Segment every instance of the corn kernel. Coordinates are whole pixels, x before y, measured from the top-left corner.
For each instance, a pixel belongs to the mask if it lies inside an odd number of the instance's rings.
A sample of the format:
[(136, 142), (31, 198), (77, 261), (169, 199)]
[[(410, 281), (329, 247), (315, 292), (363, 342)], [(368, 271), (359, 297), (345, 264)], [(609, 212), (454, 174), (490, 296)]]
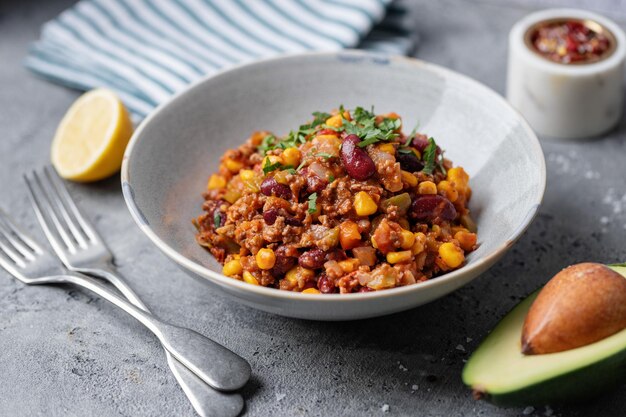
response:
[(225, 166), (230, 172), (235, 173), (239, 172), (239, 170), (243, 167), (243, 163), (239, 161), (237, 161), (231, 158), (227, 158), (223, 161)]
[(415, 241), (415, 235), (411, 232), (408, 230), (402, 230), (401, 233), (401, 248), (407, 250), (412, 248)]
[(290, 174), (286, 171), (275, 171), (274, 178), (278, 183), (288, 185), (289, 183), (287, 176)]
[(410, 261), (411, 260), (413, 255), (412, 255), (411, 251), (407, 250), (403, 251), (395, 252), (390, 252), (386, 254), (386, 259), (388, 263), (393, 264)]
[(455, 187), (454, 187), (452, 183), (446, 180), (442, 180), (437, 184), (437, 188), (438, 192), (448, 199), (451, 202), (455, 202), (458, 198), (459, 194)]
[(314, 288), (308, 288), (304, 290), (303, 289), (302, 293), (309, 294), (319, 294), (321, 293), (318, 289)]
[(207, 187), (209, 190), (218, 189), (222, 189), (226, 187), (226, 180), (223, 176), (215, 174), (212, 174), (208, 182)]
[(462, 249), (466, 251), (470, 251), (474, 249), (477, 241), (477, 236), (475, 233), (471, 233), (467, 231), (459, 231), (454, 234), (454, 238), (458, 241)]
[(345, 273), (349, 273), (354, 271), (358, 268), (359, 264), (359, 263), (358, 259), (352, 258), (353, 259), (348, 259), (338, 262), (338, 263), (340, 267)]
[(254, 285), (259, 285), (259, 283), (257, 279), (249, 272), (248, 271), (244, 271), (243, 274), (243, 281), (249, 284)]
[(411, 173), (403, 170), (402, 169), (401, 174), (402, 181), (409, 185), (411, 187), (413, 187), (417, 186), (418, 182), (417, 178)]
[(325, 124), (329, 126), (337, 128), (341, 127), (343, 122), (342, 120), (342, 116), (339, 114), (332, 116), (326, 120)]
[(375, 213), (378, 209), (377, 205), (371, 197), (364, 191), (360, 191), (355, 195), (354, 200), (354, 205), (355, 211), (358, 216), (368, 216)]
[(288, 271), (285, 276), (285, 280), (286, 278), (290, 283), (294, 284), (297, 283), (297, 276), (298, 268), (300, 267), (294, 267)]
[(282, 158), (285, 165), (288, 165), (294, 167), (294, 168), (298, 166), (300, 162), (301, 156), (301, 152), (296, 148), (287, 148), (289, 149), (285, 149), (282, 153)]
[(296, 285), (300, 276), (304, 281), (308, 280), (313, 279), (315, 275), (315, 271), (310, 269), (305, 268), (300, 266), (296, 266), (291, 269), (286, 273), (285, 278), (292, 284)]
[(230, 261), (225, 263), (223, 267), (223, 274), (229, 277), (232, 277), (236, 275), (240, 275), (243, 271), (243, 269), (240, 260), (236, 259)]
[(258, 131), (254, 133), (250, 136), (250, 140), (252, 145), (257, 146), (261, 145), (262, 142), (264, 138), (268, 136), (270, 133), (266, 131)]
[(395, 153), (395, 147), (390, 143), (384, 143), (377, 146), (378, 150), (394, 155)]
[(245, 169), (247, 170), (242, 170), (239, 172), (240, 178), (244, 181), (250, 181), (254, 179), (256, 174), (255, 173), (253, 170), (249, 170)]
[(376, 240), (375, 241), (374, 236), (372, 236), (370, 240), (371, 240), (372, 247), (376, 249), (378, 249), (378, 246)]
[(276, 260), (275, 254), (273, 250), (268, 248), (261, 248), (255, 256), (256, 262), (259, 268), (266, 270), (273, 268)]
[(412, 255), (416, 255), (424, 251), (426, 242), (427, 239), (425, 234), (420, 232), (414, 234), (415, 238), (415, 240), (413, 245), (411, 249)]
[(418, 184), (418, 193), (421, 194), (437, 194), (437, 187), (434, 182), (430, 181), (424, 181)]
[(225, 194), (223, 195), (223, 199), (232, 204), (234, 204), (240, 197), (241, 199), (241, 194), (239, 191), (233, 190), (227, 190)]
[(239, 254), (235, 254), (231, 256), (233, 256), (233, 259), (239, 260), (241, 257), (241, 255)]
[(452, 167), (447, 172), (447, 179), (455, 184), (456, 188), (460, 191), (464, 192), (467, 190), (469, 181), (469, 176), (462, 167)]
[(341, 246), (344, 250), (351, 249), (357, 246), (361, 243), (361, 236), (359, 231), (358, 226), (354, 221), (348, 220), (341, 223), (339, 227), (339, 238)]
[(440, 245), (438, 251), (439, 255), (448, 267), (453, 268), (457, 268), (463, 263), (465, 259), (464, 255), (463, 250), (459, 247), (450, 242), (447, 242)]

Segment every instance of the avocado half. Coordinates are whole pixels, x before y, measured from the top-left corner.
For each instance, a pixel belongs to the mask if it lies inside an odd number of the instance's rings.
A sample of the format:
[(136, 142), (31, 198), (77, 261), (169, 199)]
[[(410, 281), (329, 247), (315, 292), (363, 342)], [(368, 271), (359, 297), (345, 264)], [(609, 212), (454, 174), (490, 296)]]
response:
[[(467, 362), (462, 374), (463, 382), (472, 388), (476, 397), (485, 399), (497, 405), (508, 406), (523, 406), (581, 402), (604, 392), (613, 387), (620, 381), (626, 380), (626, 329), (593, 344), (562, 352), (538, 355), (522, 355), (521, 350), (521, 332), (526, 315), (539, 291), (536, 291), (510, 311), (480, 345)], [(615, 271), (626, 277), (626, 264), (609, 265)]]

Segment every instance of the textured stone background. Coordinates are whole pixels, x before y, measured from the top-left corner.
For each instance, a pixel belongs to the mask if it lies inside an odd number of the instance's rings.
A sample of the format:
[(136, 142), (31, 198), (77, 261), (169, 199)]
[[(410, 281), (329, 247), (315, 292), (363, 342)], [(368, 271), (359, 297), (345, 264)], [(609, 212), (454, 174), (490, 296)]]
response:
[[(458, 292), (421, 308), (387, 317), (356, 322), (320, 323), (285, 319), (240, 306), (184, 275), (142, 236), (125, 209), (117, 177), (95, 185), (73, 185), (70, 190), (93, 219), (114, 252), (120, 269), (160, 317), (195, 329), (232, 348), (252, 363), (254, 378), (244, 391), (248, 415), (301, 416), (363, 415), (486, 416), (513, 416), (517, 415), (610, 416), (626, 415), (625, 386), (592, 404), (576, 407), (499, 409), (483, 402), (474, 402), (459, 378), (463, 363), (482, 338), (514, 304), (566, 264), (587, 260), (610, 262), (626, 260), (626, 200), (625, 189), (626, 127), (623, 122), (615, 132), (597, 140), (575, 143), (543, 142), (548, 168), (548, 186), (544, 204), (537, 219), (514, 249), (486, 274)], [(0, 416), (76, 416), (193, 415), (193, 411), (169, 372), (157, 341), (130, 318), (102, 300), (69, 288), (50, 287), (26, 288), (0, 270)], [(69, 0), (0, 2), (0, 204), (39, 238), (20, 173), (46, 163), (53, 129), (78, 93), (39, 80), (24, 70), (20, 63), (31, 41), (37, 38), (39, 25), (73, 3)], [(541, 4), (558, 5), (572, 2), (558, 1), (408, 1), (421, 42), (417, 56), (468, 74), (500, 92), (504, 91), (507, 31), (516, 20)], [(586, 2), (623, 22), (626, 6), (620, 1)]]

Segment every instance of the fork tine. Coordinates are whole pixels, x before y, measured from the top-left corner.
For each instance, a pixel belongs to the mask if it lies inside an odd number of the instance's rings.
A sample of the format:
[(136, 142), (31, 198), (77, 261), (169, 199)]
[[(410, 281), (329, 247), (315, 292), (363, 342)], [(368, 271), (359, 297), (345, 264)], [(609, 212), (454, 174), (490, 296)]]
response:
[(6, 212), (0, 208), (0, 218), (2, 221), (2, 223), (5, 227), (7, 229), (20, 239), (24, 243), (25, 243), (30, 250), (38, 254), (43, 254), (43, 249), (33, 240), (14, 223)]
[[(37, 218), (46, 236), (56, 252), (64, 252), (66, 248), (73, 252), (77, 248), (65, 231), (46, 197), (46, 194), (38, 180), (38, 177), (35, 171), (32, 171), (33, 179), (31, 180), (25, 173), (23, 176), (30, 194), (32, 206), (35, 212)], [(44, 213), (47, 213), (50, 218), (49, 220)], [(57, 232), (62, 240), (58, 240)], [(52, 231), (56, 229), (56, 233)]]
[(44, 170), (55, 187), (58, 193), (58, 195), (63, 202), (69, 209), (77, 221), (84, 232), (91, 241), (100, 241), (102, 240), (96, 230), (92, 226), (89, 221), (86, 220), (80, 211), (67, 189), (67, 188), (60, 179), (58, 175), (46, 166), (45, 165)]
[[(24, 268), (26, 265), (24, 261), (24, 258), (19, 255), (15, 250), (7, 245), (0, 238), (0, 250), (4, 255), (12, 260), (14, 264), (18, 265), (19, 267)], [(0, 234), (6, 238), (6, 233), (4, 229), (0, 227)]]
[(48, 198), (57, 209), (75, 240), (81, 247), (87, 247), (87, 243), (83, 234), (79, 229), (71, 217), (65, 206), (56, 186), (52, 181), (51, 177), (47, 169), (44, 167), (43, 174), (40, 178), (41, 183), (47, 194)]
[(31, 261), (35, 259), (32, 248), (28, 248), (25, 244), (21, 242), (19, 238), (19, 234), (15, 233), (15, 237), (13, 232), (10, 228), (6, 226), (6, 222), (3, 218), (0, 222), (0, 233), (2, 233), (5, 239), (24, 257)]
[(25, 264), (21, 260), (19, 264), (15, 262), (6, 254), (5, 255), (4, 249), (0, 248), (0, 266), (12, 275), (17, 278), (21, 279), (21, 275), (18, 271), (18, 268), (24, 268)]

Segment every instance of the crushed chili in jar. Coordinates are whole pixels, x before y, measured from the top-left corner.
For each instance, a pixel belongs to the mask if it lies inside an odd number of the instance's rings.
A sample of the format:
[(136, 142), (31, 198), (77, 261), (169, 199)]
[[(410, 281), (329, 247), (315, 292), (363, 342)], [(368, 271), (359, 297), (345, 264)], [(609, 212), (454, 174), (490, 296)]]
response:
[(606, 57), (611, 51), (613, 47), (611, 37), (600, 26), (595, 30), (583, 21), (571, 19), (548, 22), (544, 22), (537, 26), (531, 34), (530, 39), (533, 48), (542, 56), (554, 62), (565, 64), (581, 64), (595, 62)]

